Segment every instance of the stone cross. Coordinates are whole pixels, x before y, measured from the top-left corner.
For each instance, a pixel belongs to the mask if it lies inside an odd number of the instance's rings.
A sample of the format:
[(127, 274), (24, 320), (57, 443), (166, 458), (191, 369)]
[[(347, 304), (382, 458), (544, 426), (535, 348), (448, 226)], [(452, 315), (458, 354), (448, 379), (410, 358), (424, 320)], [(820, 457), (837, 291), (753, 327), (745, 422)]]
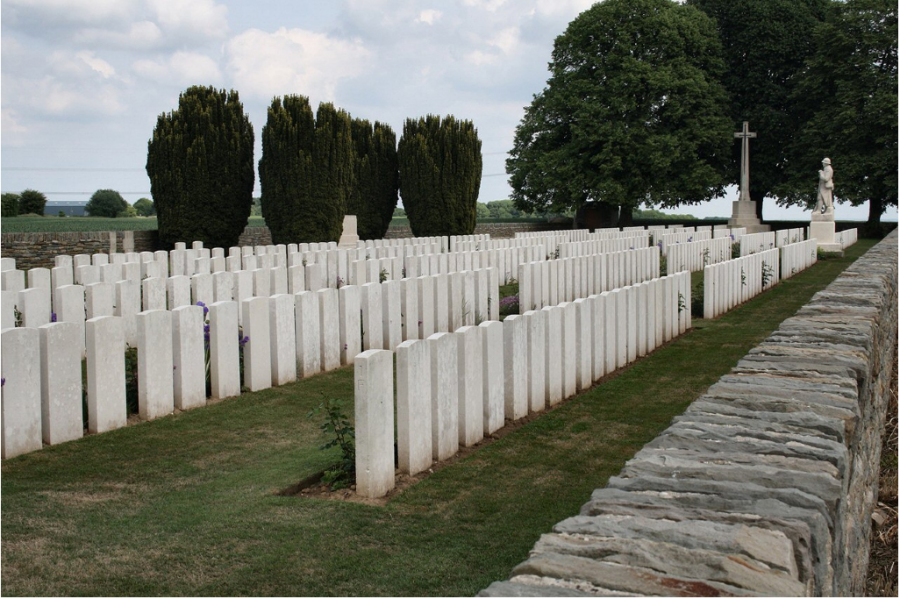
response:
[(758, 137), (755, 132), (749, 132), (749, 124), (745, 121), (741, 132), (734, 133), (734, 137), (742, 139), (741, 160), (740, 192), (739, 201), (750, 201), (749, 186), (749, 139)]

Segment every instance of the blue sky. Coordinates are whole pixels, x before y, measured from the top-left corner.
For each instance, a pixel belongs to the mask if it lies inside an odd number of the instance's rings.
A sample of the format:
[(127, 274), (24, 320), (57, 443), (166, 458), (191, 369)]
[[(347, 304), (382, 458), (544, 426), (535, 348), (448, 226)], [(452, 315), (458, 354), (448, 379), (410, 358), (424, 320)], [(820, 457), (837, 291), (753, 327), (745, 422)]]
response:
[[(144, 170), (147, 143), (159, 114), (177, 108), (178, 93), (194, 83), (237, 90), (254, 127), (259, 160), (259, 138), (272, 97), (302, 93), (315, 105), (328, 100), (357, 117), (388, 122), (399, 135), (405, 118), (448, 113), (473, 121), (483, 142), (484, 174), (479, 201), (505, 199), (509, 192), (504, 162), (525, 107), (545, 83), (553, 40), (592, 0), (462, 0), (456, 1), (370, 0), (317, 1), (305, 0), (227, 1), (207, 0), (1, 0), (0, 7), (2, 77), (0, 145), (0, 190), (15, 192), (31, 187), (45, 192), (52, 199), (86, 199), (98, 188), (118, 189), (131, 202), (149, 194), (150, 185)], [(727, 197), (682, 210), (698, 216), (730, 216), (733, 188)], [(803, 219), (809, 215), (796, 208), (783, 210), (767, 203), (766, 218)], [(838, 219), (866, 219), (867, 209), (837, 205)], [(835, 164), (836, 196), (840, 197), (840, 166)]]

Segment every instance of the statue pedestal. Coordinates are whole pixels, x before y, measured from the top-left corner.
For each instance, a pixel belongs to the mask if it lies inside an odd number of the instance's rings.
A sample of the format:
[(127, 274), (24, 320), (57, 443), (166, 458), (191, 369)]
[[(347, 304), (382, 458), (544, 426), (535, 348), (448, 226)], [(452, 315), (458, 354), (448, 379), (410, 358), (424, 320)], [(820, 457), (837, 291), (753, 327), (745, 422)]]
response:
[(747, 233), (767, 232), (771, 230), (770, 225), (763, 225), (760, 220), (756, 215), (756, 201), (733, 201), (733, 216), (728, 222), (728, 228), (734, 228), (739, 227), (746, 228)]
[(827, 252), (843, 253), (843, 249), (840, 243), (835, 243), (835, 228), (834, 215), (833, 211), (825, 214), (815, 212), (811, 215), (810, 232), (810, 238), (815, 238), (817, 241), (817, 247)]
[(337, 245), (339, 249), (353, 249), (357, 248), (359, 239), (357, 232), (357, 217), (354, 215), (348, 215), (344, 217), (343, 224), (342, 234)]

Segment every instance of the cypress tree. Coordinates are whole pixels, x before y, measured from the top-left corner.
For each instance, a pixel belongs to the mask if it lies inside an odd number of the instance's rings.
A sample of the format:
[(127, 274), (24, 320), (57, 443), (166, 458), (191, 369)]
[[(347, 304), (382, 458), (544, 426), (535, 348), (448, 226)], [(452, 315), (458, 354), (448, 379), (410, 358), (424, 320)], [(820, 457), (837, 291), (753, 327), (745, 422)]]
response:
[(413, 234), (417, 236), (459, 235), (472, 234), (476, 223), (476, 206), (482, 174), (481, 142), (471, 121), (460, 121), (451, 116), (441, 119), (433, 114), (423, 118), (406, 120), (398, 149), (400, 192)]
[(252, 126), (236, 91), (217, 90), (212, 87), (193, 86), (181, 93), (177, 110), (159, 115), (153, 135), (148, 144), (147, 172), (151, 182), (151, 191), (157, 210), (159, 238), (162, 245), (169, 248), (177, 241), (189, 242), (199, 240), (212, 247), (227, 247), (236, 245), (250, 213), (254, 183), (253, 152), (254, 136)]
[(275, 99), (269, 109), (267, 122), (262, 133), (263, 155), (260, 161), (261, 205), (263, 215), (271, 232), (274, 243), (337, 241), (340, 236), (349, 193), (353, 183), (353, 146), (351, 138), (351, 120), (349, 114), (328, 103), (320, 104), (314, 119), (307, 97), (301, 96), (286, 96), (283, 100)]
[(367, 120), (353, 119), (351, 132), (354, 146), (354, 183), (349, 194), (347, 214), (357, 215), (358, 235), (363, 239), (382, 239), (386, 233), (398, 200), (399, 178), (396, 143), (396, 135), (390, 126), (376, 121), (373, 127)]

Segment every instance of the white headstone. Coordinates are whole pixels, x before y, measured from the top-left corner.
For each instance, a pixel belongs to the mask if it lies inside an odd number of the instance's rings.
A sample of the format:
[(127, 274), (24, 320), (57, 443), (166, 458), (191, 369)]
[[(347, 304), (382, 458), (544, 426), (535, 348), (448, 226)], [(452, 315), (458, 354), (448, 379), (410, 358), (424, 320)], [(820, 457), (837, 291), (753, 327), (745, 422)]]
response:
[(2, 413), (2, 458), (7, 459), (42, 448), (40, 339), (38, 330), (34, 328), (11, 328), (2, 331), (2, 350), (0, 358), (3, 382), (0, 409)]
[(458, 427), (458, 402), (459, 396), (458, 387), (457, 342), (452, 333), (435, 333), (426, 340), (431, 364), (431, 380), (432, 456), (435, 461), (445, 460), (456, 454), (459, 446)]
[(206, 372), (204, 338), (205, 311), (209, 309), (198, 306), (185, 305), (172, 309), (173, 375), (174, 407), (180, 410), (186, 410), (206, 405)]
[(125, 371), (124, 358), (125, 346), (123, 325), (121, 319), (109, 315), (90, 319), (85, 321), (87, 383), (88, 430), (92, 433), (100, 433), (124, 427), (127, 420), (127, 410), (125, 398)]
[(431, 404), (430, 395), (431, 381), (430, 360), (427, 341), (408, 340), (397, 346), (397, 442), (399, 467), (401, 471), (414, 475), (429, 468), (433, 464), (432, 451)]
[(271, 376), (273, 385), (283, 385), (295, 381), (297, 377), (296, 333), (294, 296), (286, 294), (278, 294), (269, 297)]
[(318, 298), (315, 292), (306, 291), (295, 294), (295, 318), (298, 359), (298, 375), (302, 378), (309, 377), (322, 371), (320, 344), (320, 310)]
[(152, 310), (138, 313), (136, 319), (138, 343), (138, 372), (139, 410), (141, 418), (150, 420), (171, 414), (174, 408), (172, 320), (171, 313), (165, 310)]
[(211, 398), (218, 399), (240, 395), (239, 349), (238, 338), (238, 304), (234, 302), (215, 302), (209, 306), (209, 330)]
[(354, 379), (356, 447), (356, 490), (358, 495), (371, 498), (385, 496), (394, 486), (394, 421), (393, 392), (393, 352), (382, 350), (370, 350), (358, 355), (354, 363)]

